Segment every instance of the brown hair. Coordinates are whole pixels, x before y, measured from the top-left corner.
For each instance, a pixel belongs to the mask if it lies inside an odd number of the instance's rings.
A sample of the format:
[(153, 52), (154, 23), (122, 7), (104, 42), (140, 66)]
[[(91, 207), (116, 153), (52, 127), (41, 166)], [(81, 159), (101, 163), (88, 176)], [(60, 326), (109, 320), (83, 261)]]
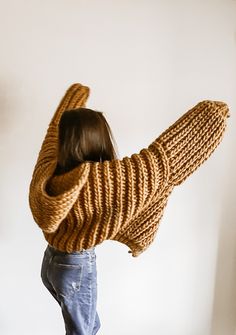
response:
[(54, 173), (59, 174), (64, 173), (74, 168), (81, 163), (87, 161), (100, 161), (117, 159), (117, 155), (113, 143), (117, 147), (111, 130), (102, 112), (87, 108), (81, 107), (79, 108), (65, 111), (62, 115), (59, 124), (58, 158), (58, 163)]

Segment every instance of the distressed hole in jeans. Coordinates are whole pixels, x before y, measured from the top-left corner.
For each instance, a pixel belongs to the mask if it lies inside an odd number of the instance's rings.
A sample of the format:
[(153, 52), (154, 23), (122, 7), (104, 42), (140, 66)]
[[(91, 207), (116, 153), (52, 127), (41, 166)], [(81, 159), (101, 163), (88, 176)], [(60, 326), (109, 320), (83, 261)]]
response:
[(77, 291), (80, 289), (80, 282), (72, 282), (71, 284), (74, 290)]

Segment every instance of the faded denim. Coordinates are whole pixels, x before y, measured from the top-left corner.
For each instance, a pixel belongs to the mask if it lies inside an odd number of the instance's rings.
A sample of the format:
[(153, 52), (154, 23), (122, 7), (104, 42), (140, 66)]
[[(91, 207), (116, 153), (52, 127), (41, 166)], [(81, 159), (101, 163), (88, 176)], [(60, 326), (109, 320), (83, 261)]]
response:
[(48, 245), (44, 253), (41, 270), (41, 278), (45, 286), (60, 305), (65, 325), (66, 335), (96, 335), (101, 325), (99, 317), (96, 310), (97, 298), (97, 278), (96, 259), (95, 248), (93, 247), (89, 249), (70, 253), (62, 252)]

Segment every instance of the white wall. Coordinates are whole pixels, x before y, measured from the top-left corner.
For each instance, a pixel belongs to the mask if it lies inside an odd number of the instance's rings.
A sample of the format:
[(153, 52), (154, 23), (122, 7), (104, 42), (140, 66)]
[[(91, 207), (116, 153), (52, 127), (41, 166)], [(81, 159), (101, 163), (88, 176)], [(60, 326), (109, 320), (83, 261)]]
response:
[(46, 243), (40, 230), (33, 220), (28, 204), (28, 189), (34, 165), (48, 124), (64, 92), (71, 83), (80, 82), (90, 87), (91, 93), (87, 106), (103, 111), (113, 131), (121, 157), (137, 152), (151, 143), (157, 136), (186, 111), (200, 100), (207, 99), (223, 100), (229, 104), (231, 113), (225, 138), (211, 158), (182, 185), (174, 189), (164, 214), (156, 239), (149, 249), (137, 258), (133, 258), (128, 252), (129, 248), (117, 242), (107, 241), (96, 248), (98, 276), (98, 310), (102, 325), (99, 335), (234, 335), (236, 326), (236, 268), (235, 225), (236, 211), (235, 201), (236, 177), (235, 139), (236, 45), (236, 1), (224, 0), (167, 1), (137, 0), (101, 1), (63, 0), (13, 0), (1, 2), (0, 22), (1, 52), (0, 63), (1, 209), (0, 232), (1, 269), (0, 282), (0, 334), (5, 335), (64, 335), (64, 325), (59, 307), (41, 283), (40, 274), (41, 262)]

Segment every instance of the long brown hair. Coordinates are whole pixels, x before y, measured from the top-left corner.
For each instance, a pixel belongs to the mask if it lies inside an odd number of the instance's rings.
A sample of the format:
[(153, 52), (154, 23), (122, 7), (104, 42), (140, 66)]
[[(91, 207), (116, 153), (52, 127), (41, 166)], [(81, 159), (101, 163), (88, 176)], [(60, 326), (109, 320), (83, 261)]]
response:
[(117, 159), (117, 154), (114, 145), (117, 148), (111, 129), (102, 112), (83, 107), (65, 111), (62, 115), (59, 124), (58, 158), (58, 161), (56, 169), (54, 173), (59, 174), (64, 173), (74, 168), (81, 163), (87, 161), (98, 161), (96, 162), (107, 160)]

